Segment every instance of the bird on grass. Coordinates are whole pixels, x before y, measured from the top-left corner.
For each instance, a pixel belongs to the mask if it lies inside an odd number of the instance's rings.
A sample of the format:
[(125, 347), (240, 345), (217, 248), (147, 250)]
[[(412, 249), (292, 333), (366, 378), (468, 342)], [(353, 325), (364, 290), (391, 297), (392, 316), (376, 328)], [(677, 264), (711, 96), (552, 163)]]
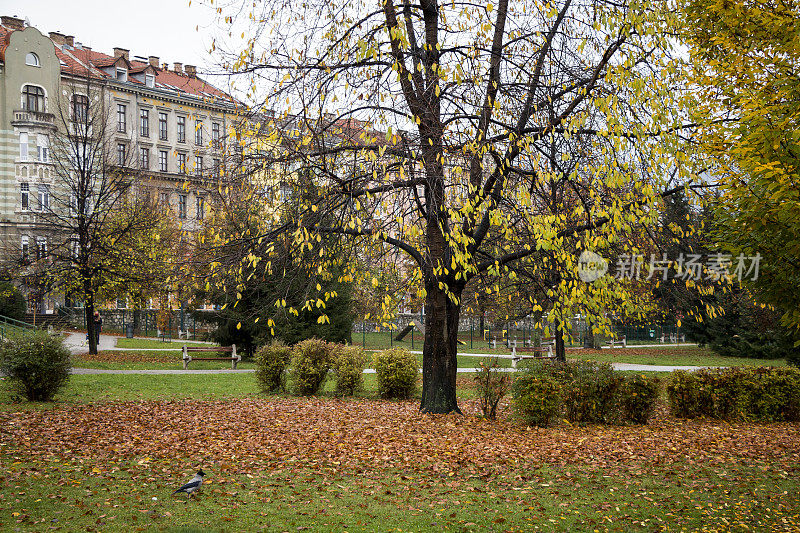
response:
[(176, 490), (173, 495), (181, 492), (185, 492), (190, 498), (193, 493), (199, 489), (203, 482), (203, 478), (205, 474), (201, 468), (192, 479), (187, 483)]

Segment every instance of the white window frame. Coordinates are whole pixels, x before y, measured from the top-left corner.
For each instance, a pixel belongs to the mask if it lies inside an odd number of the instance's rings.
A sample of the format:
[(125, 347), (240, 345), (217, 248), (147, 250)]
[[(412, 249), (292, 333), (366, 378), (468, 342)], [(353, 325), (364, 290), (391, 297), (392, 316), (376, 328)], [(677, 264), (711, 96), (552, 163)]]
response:
[(30, 211), (30, 184), (27, 182), (21, 182), (20, 185), (20, 193), (21, 211)]
[(40, 67), (40, 62), (39, 58), (37, 54), (33, 52), (30, 52), (26, 54), (26, 65), (30, 66), (39, 67)]
[(38, 211), (43, 212), (49, 210), (50, 204), (50, 189), (49, 185), (41, 183), (37, 185), (37, 196), (38, 204), (37, 202)]

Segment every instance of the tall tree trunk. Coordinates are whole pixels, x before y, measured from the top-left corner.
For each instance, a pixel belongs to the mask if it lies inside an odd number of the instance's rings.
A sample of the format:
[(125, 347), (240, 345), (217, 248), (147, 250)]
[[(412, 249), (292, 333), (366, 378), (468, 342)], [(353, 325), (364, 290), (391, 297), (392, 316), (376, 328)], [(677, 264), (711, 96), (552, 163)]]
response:
[(566, 362), (565, 351), (565, 346), (562, 328), (561, 327), (560, 321), (556, 320), (555, 323), (555, 356), (557, 361)]
[(430, 288), (426, 297), (425, 338), (423, 352), (423, 388), (420, 412), (442, 414), (453, 412), (461, 414), (456, 397), (457, 357), (457, 338), (460, 314), (460, 305), (455, 305), (443, 290)]

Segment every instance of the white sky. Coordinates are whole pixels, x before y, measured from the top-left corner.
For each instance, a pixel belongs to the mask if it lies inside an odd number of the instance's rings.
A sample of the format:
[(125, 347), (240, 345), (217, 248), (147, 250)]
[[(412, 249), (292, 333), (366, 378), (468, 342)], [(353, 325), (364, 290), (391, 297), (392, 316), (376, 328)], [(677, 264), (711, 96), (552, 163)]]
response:
[(215, 64), (214, 58), (208, 53), (212, 40), (212, 35), (218, 34), (213, 11), (200, 0), (183, 0), (0, 0), (0, 14), (29, 18), (30, 24), (45, 34), (54, 31), (75, 36), (75, 40), (103, 53), (113, 54), (113, 46), (129, 49), (131, 56), (159, 56), (161, 64), (178, 62), (196, 65), (201, 72)]

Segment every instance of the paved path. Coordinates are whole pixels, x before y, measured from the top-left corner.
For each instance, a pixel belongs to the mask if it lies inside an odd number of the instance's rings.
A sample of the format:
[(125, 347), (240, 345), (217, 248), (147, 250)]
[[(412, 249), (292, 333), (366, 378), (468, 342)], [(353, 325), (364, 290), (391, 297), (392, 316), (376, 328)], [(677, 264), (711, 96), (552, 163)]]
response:
[[(188, 374), (253, 373), (253, 369), (234, 370), (230, 369), (208, 370), (158, 369), (127, 370), (123, 369), (117, 370), (74, 368), (72, 374), (133, 374), (156, 375), (181, 375)], [(692, 371), (704, 368), (699, 366), (666, 366), (620, 363), (612, 363), (615, 370), (645, 372), (668, 372), (676, 370), (687, 370)], [(88, 344), (86, 340), (86, 334), (81, 332), (74, 332), (67, 335), (65, 342), (72, 354), (85, 354), (88, 350)], [(98, 349), (102, 351), (125, 350), (124, 348), (117, 348), (116, 343), (119, 337), (101, 334)], [(463, 353), (458, 356), (511, 358), (511, 354), (489, 354)], [(136, 349), (136, 351), (154, 351), (175, 350), (180, 348), (156, 348), (152, 349)], [(471, 368), (458, 368), (458, 373), (473, 373), (476, 369)], [(514, 372), (512, 368), (500, 368), (504, 372)], [(645, 345), (641, 347), (660, 346), (677, 346), (675, 345)], [(374, 369), (366, 369), (364, 373), (374, 373)], [(420, 350), (411, 352), (421, 354)], [(172, 340), (176, 343), (184, 341)]]

